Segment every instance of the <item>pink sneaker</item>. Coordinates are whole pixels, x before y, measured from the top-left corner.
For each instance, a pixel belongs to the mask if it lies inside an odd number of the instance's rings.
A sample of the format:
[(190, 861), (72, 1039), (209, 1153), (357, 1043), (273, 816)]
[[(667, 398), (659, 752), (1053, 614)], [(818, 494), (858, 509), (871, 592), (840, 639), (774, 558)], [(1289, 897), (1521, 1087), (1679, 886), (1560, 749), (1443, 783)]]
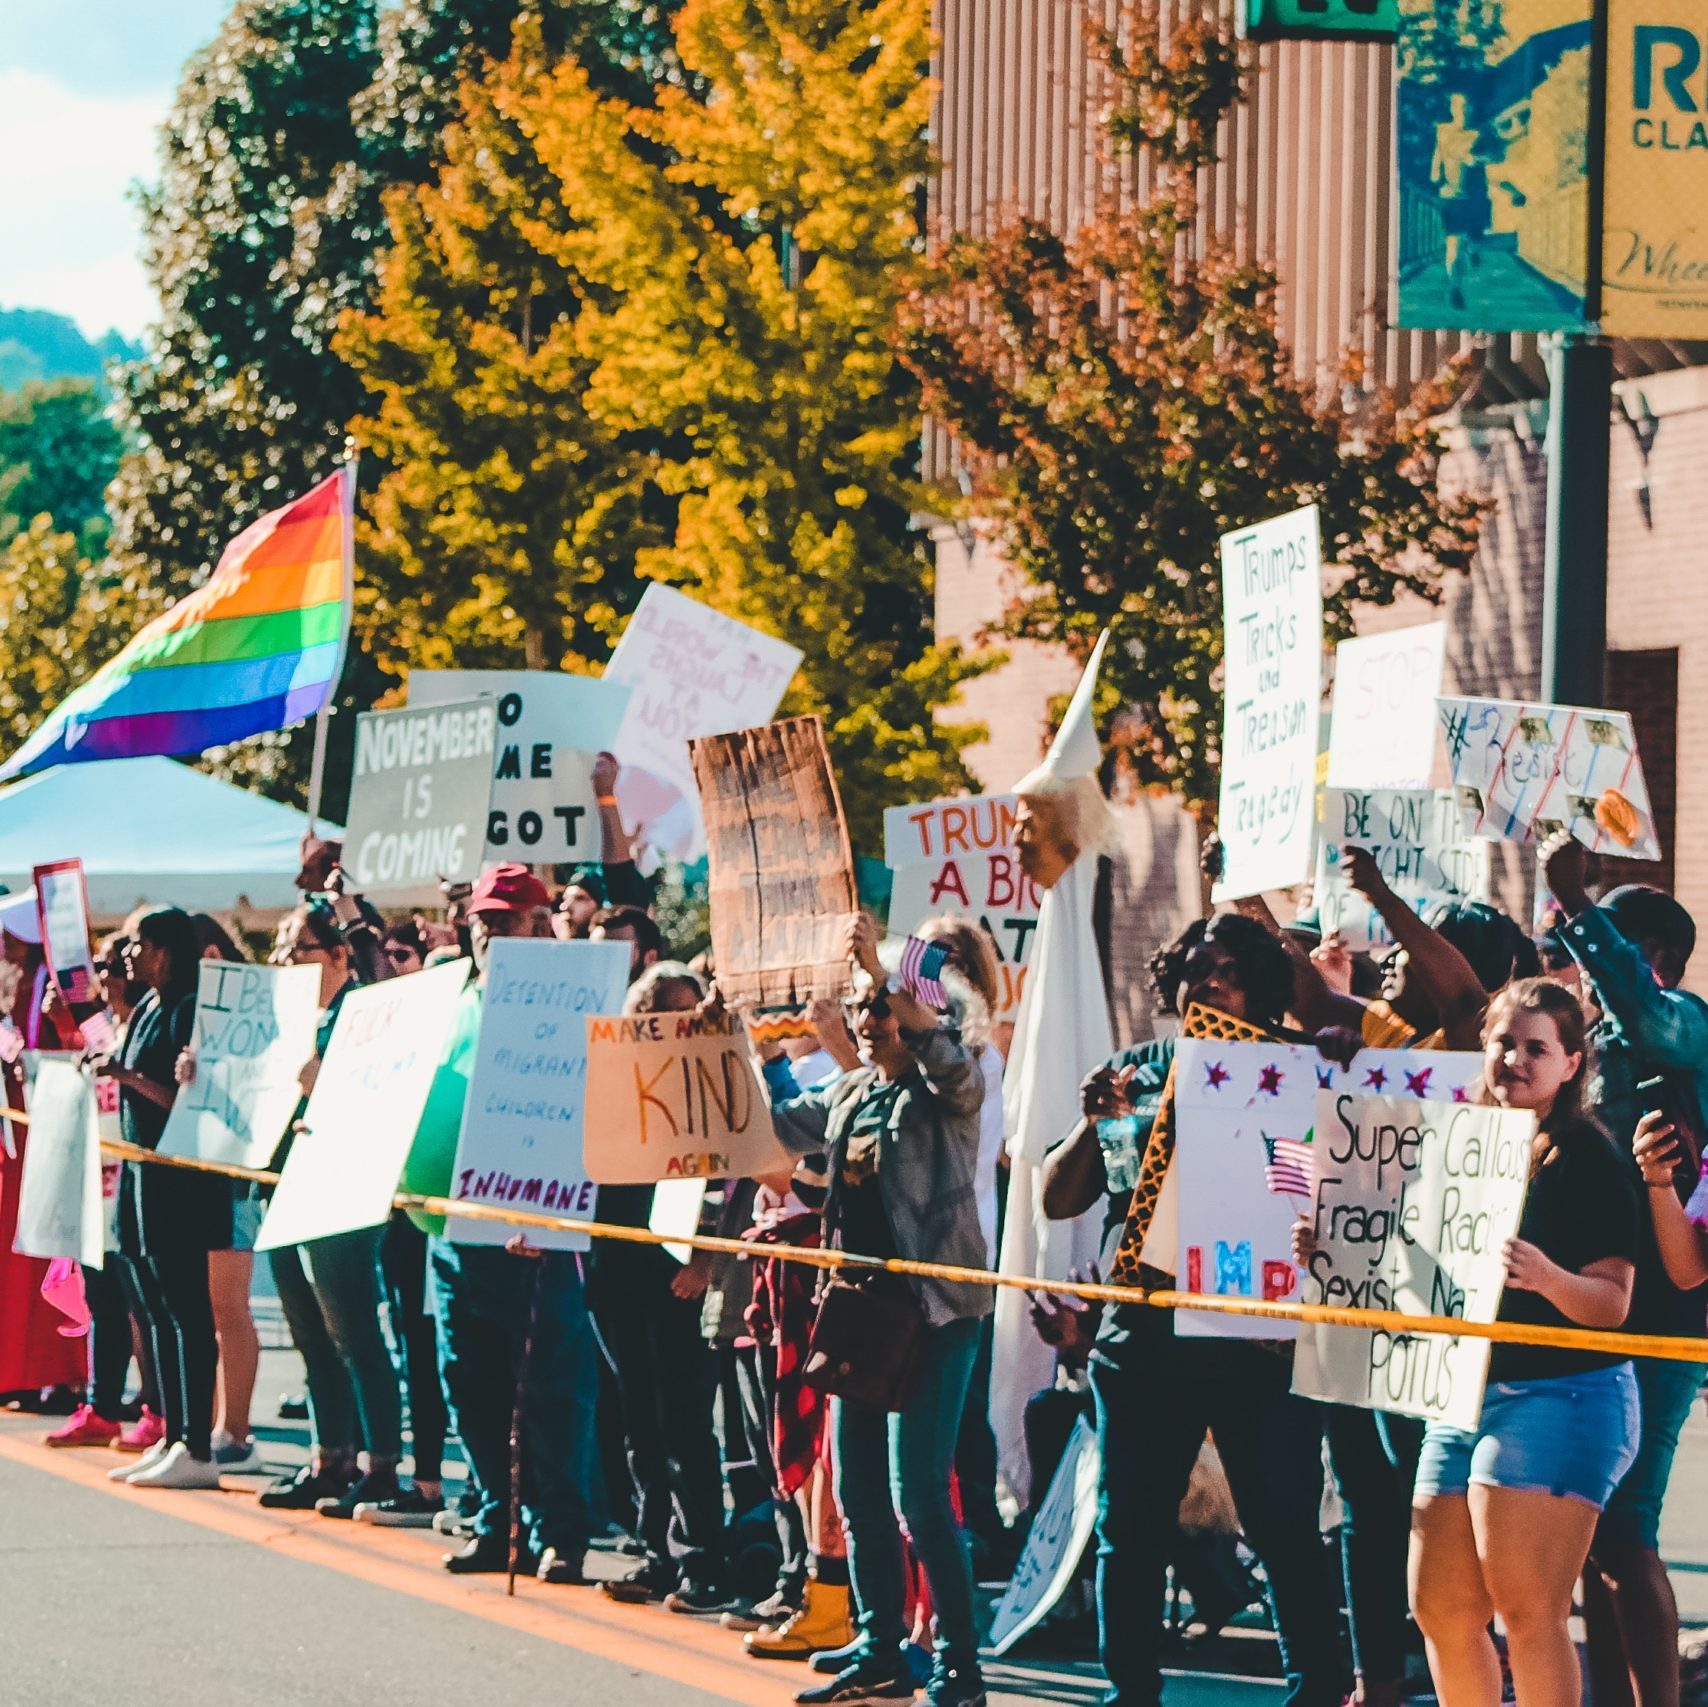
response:
[(92, 1446), (106, 1447), (117, 1443), (121, 1430), (117, 1423), (100, 1418), (89, 1404), (81, 1404), (61, 1427), (46, 1436), (45, 1445), (57, 1448)]
[(165, 1426), (162, 1417), (144, 1406), (139, 1420), (117, 1434), (110, 1444), (118, 1451), (130, 1453), (142, 1453), (161, 1443), (164, 1438)]

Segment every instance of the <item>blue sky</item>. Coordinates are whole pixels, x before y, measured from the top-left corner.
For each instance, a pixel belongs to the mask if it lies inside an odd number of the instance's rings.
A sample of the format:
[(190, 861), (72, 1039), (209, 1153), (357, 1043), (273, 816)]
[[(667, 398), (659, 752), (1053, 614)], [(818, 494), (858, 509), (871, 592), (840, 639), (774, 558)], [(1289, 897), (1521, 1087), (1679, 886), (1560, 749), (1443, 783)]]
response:
[(126, 192), (155, 171), (155, 132), (169, 107), (182, 62), (216, 32), (229, 0), (0, 0), (0, 228), (0, 307), (45, 307), (71, 316), (92, 337), (112, 327), (134, 337), (151, 317), (152, 301), (140, 264), (137, 213)]

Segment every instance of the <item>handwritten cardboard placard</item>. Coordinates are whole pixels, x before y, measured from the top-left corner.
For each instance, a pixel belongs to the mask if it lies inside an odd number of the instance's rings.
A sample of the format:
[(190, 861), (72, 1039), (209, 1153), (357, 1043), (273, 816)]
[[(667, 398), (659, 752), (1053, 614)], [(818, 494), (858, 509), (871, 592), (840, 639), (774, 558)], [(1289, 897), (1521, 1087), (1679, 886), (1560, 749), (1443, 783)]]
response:
[(624, 1017), (590, 1017), (587, 1021), (587, 1100), (599, 1115), (587, 1125), (586, 1164), (589, 1175), (601, 1184), (638, 1184), (685, 1178), (744, 1178), (793, 1167), (772, 1131), (767, 1094), (751, 1060), (745, 1030), (739, 1019), (712, 1020), (687, 1011)]
[(354, 990), (344, 999), (298, 1133), (257, 1239), (257, 1250), (280, 1248), (379, 1224), (386, 1220), (467, 978), (468, 963), (459, 961)]
[(820, 996), (838, 996), (848, 987), (849, 969), (842, 945), (846, 917), (858, 907), (848, 833), (818, 718), (795, 719), (693, 741), (690, 746), (706, 829), (712, 941), (719, 988), (732, 1006), (799, 1006)]
[(409, 678), (410, 706), (416, 707), (491, 698), (497, 712), (492, 789), (487, 817), (485, 863), (568, 863), (600, 860), (602, 851), (591, 771), (597, 753), (615, 749), (631, 690), (620, 682), (553, 671), (416, 671)]
[(497, 713), (493, 700), (471, 700), (452, 704), (359, 714), (343, 862), (359, 892), (399, 903), (430, 906), (442, 904), (440, 881), (472, 882), (482, 869), (489, 804), (492, 791)]
[(160, 1153), (257, 1168), (267, 1167), (301, 1098), (299, 1075), (314, 1053), (319, 1007), (319, 970), (313, 966), (276, 967), (204, 960), (199, 967), (197, 1002), (191, 1046), (197, 1062), (194, 1081), (180, 1087), (160, 1141)]
[[(1298, 1300), (1301, 1277), (1291, 1258), (1292, 1225), (1309, 1206), (1318, 1157), (1314, 1140), (1319, 1091), (1384, 1093), (1391, 1087), (1420, 1096), (1467, 1096), (1482, 1072), (1480, 1055), (1406, 1050), (1364, 1050), (1345, 1068), (1325, 1059), (1311, 1045), (1180, 1040), (1176, 1057), (1174, 1178), (1177, 1190), (1177, 1275), (1186, 1291), (1278, 1301)], [(1193, 1337), (1294, 1338), (1294, 1324), (1184, 1310), (1177, 1313), (1177, 1332)]]
[(1660, 859), (1661, 849), (1630, 717), (1622, 712), (1519, 702), (1442, 697), (1437, 703), (1446, 738), (1449, 767), (1467, 830), (1478, 836), (1521, 843), (1544, 840), (1562, 826), (1593, 852), (1642, 860)]
[(1337, 930), (1350, 946), (1361, 949), (1391, 945), (1392, 936), (1378, 912), (1350, 885), (1343, 848), (1350, 844), (1371, 853), (1393, 892), (1418, 914), (1441, 902), (1487, 900), (1490, 881), (1488, 843), (1465, 833), (1456, 795), (1450, 790), (1347, 790), (1328, 788), (1320, 796), (1321, 833), (1313, 898), (1323, 934)]
[(625, 765), (617, 790), (626, 822), (657, 850), (685, 859), (696, 858), (705, 846), (699, 799), (687, 745), (692, 739), (759, 726), (773, 717), (803, 654), (796, 648), (706, 606), (669, 587), (652, 582), (646, 588), (611, 657), (604, 680), (622, 683), (633, 691), (615, 749)]
[(1427, 789), (1431, 784), (1440, 731), (1435, 701), (1440, 692), (1447, 635), (1446, 623), (1432, 623), (1341, 642), (1336, 649), (1327, 785), (1341, 789)]
[(1224, 671), (1221, 786), (1218, 828), (1225, 850), (1224, 874), (1215, 891), (1216, 899), (1236, 899), (1305, 882), (1311, 877), (1322, 669), (1321, 537), (1315, 505), (1221, 537), (1224, 623)]
[[(1518, 1230), (1527, 1188), (1535, 1123), (1533, 1114), (1491, 1107), (1327, 1091), (1320, 1095), (1316, 1128), (1317, 1180), (1310, 1216), (1317, 1245), (1301, 1291), (1304, 1303), (1450, 1317), (1483, 1324), (1495, 1321), (1504, 1285), (1503, 1246)], [(1303, 1323), (1296, 1348), (1293, 1390), (1309, 1397), (1385, 1410), (1473, 1429), (1482, 1409), (1490, 1347), (1487, 1341)]]
[[(590, 1107), (601, 1122), (607, 1111), (588, 1097), (587, 1018), (619, 1006), (631, 963), (627, 943), (562, 942), (542, 939), (498, 939), (490, 947), (479, 1033), (449, 1194), (456, 1199), (591, 1219), (595, 1198), (584, 1155), (584, 1112)], [(517, 1229), (454, 1216), (447, 1221), (446, 1238), (461, 1244), (504, 1244)], [(528, 1241), (544, 1249), (586, 1249), (586, 1234), (530, 1228)]]
[(42, 1259), (71, 1259), (91, 1268), (103, 1267), (106, 1244), (95, 1083), (77, 1055), (33, 1052), (27, 1057), (29, 1119), (13, 1246), (15, 1253)]
[(1027, 1532), (1027, 1542), (1005, 1592), (994, 1610), (988, 1642), (997, 1655), (1004, 1655), (1051, 1611), (1075, 1576), (1095, 1525), (1101, 1458), (1095, 1431), (1083, 1416), (1077, 1420), (1051, 1484)]
[(92, 952), (85, 879), (81, 861), (74, 859), (35, 866), (33, 874), (45, 959), (52, 979), (68, 1003), (78, 1007), (99, 1000)]

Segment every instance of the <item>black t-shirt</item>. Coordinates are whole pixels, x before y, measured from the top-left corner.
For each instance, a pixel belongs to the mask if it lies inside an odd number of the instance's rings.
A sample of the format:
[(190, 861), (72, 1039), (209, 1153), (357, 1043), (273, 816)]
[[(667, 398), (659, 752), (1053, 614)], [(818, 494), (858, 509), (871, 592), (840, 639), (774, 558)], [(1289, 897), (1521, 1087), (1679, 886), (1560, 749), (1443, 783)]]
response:
[[(166, 1087), (174, 1086), (177, 1059), (191, 1040), (196, 1004), (195, 992), (179, 993), (164, 999), (151, 989), (133, 1013), (123, 1041), (119, 1065)], [(122, 1137), (129, 1143), (151, 1151), (158, 1146), (170, 1111), (131, 1087), (120, 1088), (120, 1117)]]
[[(1538, 1247), (1549, 1259), (1573, 1274), (1607, 1258), (1638, 1261), (1640, 1201), (1631, 1169), (1598, 1127), (1580, 1122), (1555, 1135), (1555, 1152), (1530, 1183), (1518, 1237)], [(1489, 1381), (1503, 1382), (1561, 1376), (1607, 1367), (1624, 1360), (1616, 1354), (1497, 1343), (1490, 1353)], [(1501, 1322), (1550, 1327), (1579, 1327), (1540, 1293), (1506, 1287), (1498, 1317)]]

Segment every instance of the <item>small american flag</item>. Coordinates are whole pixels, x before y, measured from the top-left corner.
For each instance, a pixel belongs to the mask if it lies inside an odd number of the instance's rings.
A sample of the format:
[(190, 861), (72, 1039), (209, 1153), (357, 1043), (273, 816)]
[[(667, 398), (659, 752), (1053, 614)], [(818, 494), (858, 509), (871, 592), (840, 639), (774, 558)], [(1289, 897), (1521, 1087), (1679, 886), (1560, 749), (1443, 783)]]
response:
[(1272, 1194), (1294, 1195), (1309, 1198), (1312, 1194), (1312, 1178), (1314, 1171), (1313, 1151), (1310, 1143), (1284, 1138), (1271, 1138), (1264, 1134), (1263, 1141), (1266, 1157), (1264, 1172), (1266, 1188)]
[(947, 998), (939, 979), (949, 955), (947, 947), (939, 942), (929, 942), (911, 935), (905, 942), (899, 968), (900, 979), (911, 995), (923, 1003), (940, 1008), (947, 1006)]
[(81, 1022), (80, 1028), (86, 1049), (90, 1054), (103, 1055), (110, 1053), (116, 1040), (116, 1031), (110, 1014), (103, 1011), (91, 1015)]

